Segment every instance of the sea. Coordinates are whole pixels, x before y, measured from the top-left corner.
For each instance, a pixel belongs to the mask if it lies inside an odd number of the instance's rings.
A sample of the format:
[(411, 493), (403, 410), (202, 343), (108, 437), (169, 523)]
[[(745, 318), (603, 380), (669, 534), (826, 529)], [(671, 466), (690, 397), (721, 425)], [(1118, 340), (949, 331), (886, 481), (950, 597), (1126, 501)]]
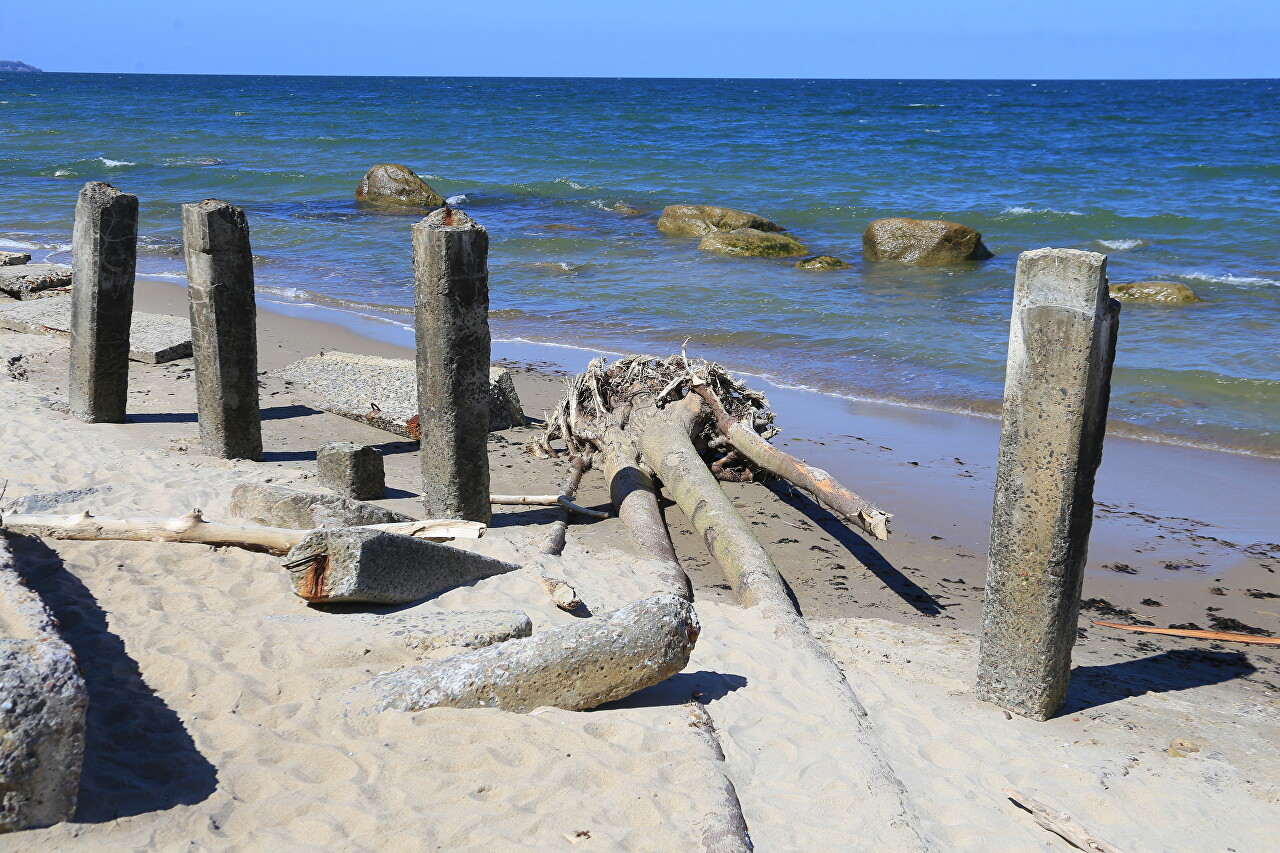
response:
[[(402, 342), (411, 342), (411, 227), (422, 213), (361, 209), (353, 198), (360, 176), (375, 162), (404, 163), (489, 230), (492, 327), (496, 340), (553, 343), (605, 353), (687, 351), (780, 384), (842, 397), (994, 416), (1001, 399), (1015, 262), (1020, 251), (1049, 246), (1104, 252), (1112, 281), (1171, 280), (1189, 285), (1205, 302), (1177, 307), (1126, 305), (1122, 311), (1110, 410), (1113, 430), (1155, 440), (1280, 457), (1280, 81), (945, 81), (430, 78), (38, 74), (0, 74), (0, 248), (30, 250), (36, 259), (67, 263), (75, 199), (84, 181), (105, 180), (141, 199), (139, 274), (182, 281), (180, 205), (216, 196), (248, 211), (261, 303), (297, 313), (312, 308)], [(818, 272), (796, 269), (793, 260), (729, 258), (698, 251), (696, 239), (665, 237), (654, 226), (663, 206), (678, 203), (726, 205), (758, 213), (783, 225), (813, 252), (846, 259), (849, 269)], [(979, 229), (994, 258), (944, 269), (862, 261), (860, 237), (870, 220), (891, 216), (955, 220)]]

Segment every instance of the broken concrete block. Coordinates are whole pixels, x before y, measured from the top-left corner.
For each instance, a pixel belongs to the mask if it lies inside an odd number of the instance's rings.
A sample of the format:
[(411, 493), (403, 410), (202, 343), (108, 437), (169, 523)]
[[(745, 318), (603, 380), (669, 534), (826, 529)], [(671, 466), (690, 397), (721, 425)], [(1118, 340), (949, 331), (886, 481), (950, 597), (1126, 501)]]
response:
[(278, 622), (287, 622), (296, 627), (294, 633), (309, 643), (342, 643), (348, 636), (366, 639), (388, 634), (402, 641), (407, 649), (419, 655), (445, 648), (479, 648), (532, 635), (532, 623), (527, 615), (516, 610), (456, 611), (422, 612), (412, 611), (382, 614), (372, 613), (325, 613), (312, 611), (302, 614), (274, 614), (266, 618)]
[(0, 251), (0, 266), (11, 266), (24, 265), (29, 263), (31, 259), (31, 254), (23, 252)]
[(518, 566), (470, 552), (395, 533), (366, 528), (354, 528), (315, 530), (294, 547), (284, 559), (296, 594), (311, 603), (349, 602), (379, 604), (396, 604), (413, 602), (454, 587), (517, 570)]
[(272, 484), (258, 483), (241, 483), (233, 489), (229, 511), (233, 517), (248, 519), (266, 526), (294, 529), (335, 528), (414, 521), (412, 517), (375, 505), (337, 495), (303, 492)]
[[(273, 376), (291, 382), (311, 404), (324, 411), (358, 421), (415, 441), (419, 439), (416, 418), (418, 414), (415, 361), (408, 359), (394, 359), (333, 351), (298, 361), (274, 372)], [(514, 385), (506, 386), (513, 373), (503, 368), (491, 367), (490, 376), (491, 383), (489, 431), (524, 425), (525, 421)]]
[[(158, 364), (192, 356), (190, 319), (136, 312), (131, 317), (128, 356), (130, 360), (143, 363)], [(60, 294), (47, 299), (0, 306), (0, 327), (24, 333), (47, 334), (70, 338), (71, 299)]]
[(473, 651), (377, 677), (355, 694), (356, 701), (377, 712), (390, 709), (415, 711), (440, 706), (463, 708), (487, 707), (525, 713), (543, 705), (578, 711), (620, 699), (672, 676), (686, 666), (701, 628), (691, 604), (678, 596), (662, 594), (633, 603), (613, 612), (535, 634), (531, 637)]
[(72, 283), (72, 268), (66, 265), (54, 264), (21, 264), (12, 266), (0, 266), (0, 291), (18, 299), (28, 299), (37, 298), (45, 292), (55, 288), (69, 288)]
[(0, 534), (0, 833), (46, 826), (70, 819), (75, 811), (83, 758), (87, 694), (72, 648), (58, 635), (55, 621), (37, 595), (27, 587), (17, 572), (8, 541)]
[(382, 455), (375, 447), (358, 445), (352, 442), (331, 442), (321, 447), (318, 453), (317, 462), (320, 484), (342, 496), (358, 500), (376, 500), (385, 496), (385, 473)]

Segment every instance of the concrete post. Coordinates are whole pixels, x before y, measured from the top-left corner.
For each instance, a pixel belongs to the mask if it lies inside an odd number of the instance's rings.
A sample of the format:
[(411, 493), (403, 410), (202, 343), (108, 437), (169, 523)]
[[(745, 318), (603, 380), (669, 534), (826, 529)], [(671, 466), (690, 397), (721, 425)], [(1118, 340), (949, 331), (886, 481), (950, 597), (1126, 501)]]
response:
[(1046, 248), (1022, 253), (1017, 264), (994, 503), (977, 690), (979, 697), (1031, 719), (1047, 720), (1064, 704), (1068, 685), (1071, 653), (1076, 637), (1081, 589), (1092, 519), (1094, 475), (1101, 458), (1120, 305), (1108, 297), (1105, 255), (1075, 250)]
[(258, 397), (256, 315), (253, 265), (247, 220), (242, 209), (210, 198), (199, 203), (183, 205), (183, 235), (189, 283), (190, 311), (199, 425), (204, 452), (216, 458), (262, 460), (261, 420)]
[(385, 472), (383, 458), (380, 452), (374, 446), (363, 446), (350, 442), (332, 442), (322, 446), (316, 455), (320, 484), (342, 496), (360, 501), (377, 500), (385, 497)]
[(417, 384), (421, 440), (420, 454), (424, 503), (429, 515), (488, 523), (490, 519), (488, 455), (490, 339), (488, 315), (487, 231), (466, 214), (446, 208), (434, 211), (414, 226), (415, 316), (417, 343)]
[(125, 421), (128, 384), (130, 328), (135, 282), (138, 199), (102, 182), (89, 182), (81, 189), (76, 207), (72, 243), (73, 268), (69, 390), (69, 411), (74, 417), (87, 422), (121, 423)]

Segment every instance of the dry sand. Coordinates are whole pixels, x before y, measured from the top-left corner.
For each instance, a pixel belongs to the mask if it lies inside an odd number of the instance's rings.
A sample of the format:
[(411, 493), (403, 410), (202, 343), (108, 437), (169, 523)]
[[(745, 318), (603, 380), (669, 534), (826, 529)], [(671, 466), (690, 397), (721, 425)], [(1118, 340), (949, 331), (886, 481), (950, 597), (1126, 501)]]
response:
[[(342, 702), (345, 689), (419, 658), (389, 631), (309, 608), (293, 595), (276, 559), (233, 549), (142, 543), (85, 543), (14, 539), (20, 568), (58, 616), (83, 666), (91, 698), (85, 773), (75, 822), (0, 838), (0, 850), (291, 850), (295, 849), (694, 850), (721, 775), (733, 780), (758, 850), (893, 850), (893, 832), (869, 818), (852, 721), (806, 657), (775, 638), (772, 627), (733, 603), (724, 578), (673, 506), (667, 517), (695, 586), (703, 633), (686, 672), (607, 709), (527, 715), (445, 709), (363, 718)], [(1280, 655), (1267, 649), (1083, 630), (1068, 708), (1048, 724), (1011, 719), (971, 696), (995, 427), (980, 419), (861, 404), (799, 402), (774, 394), (791, 448), (897, 513), (894, 538), (873, 548), (798, 496), (748, 484), (729, 487), (863, 701), (872, 731), (907, 790), (922, 831), (938, 850), (1070, 850), (1001, 795), (1009, 785), (1066, 810), (1121, 850), (1270, 851), (1280, 830)], [(177, 515), (196, 505), (220, 519), (236, 482), (269, 480), (310, 489), (318, 446), (339, 439), (377, 444), (386, 454), (391, 507), (417, 513), (415, 446), (388, 434), (305, 407), (280, 383), (265, 381), (264, 463), (223, 462), (200, 457), (189, 360), (132, 369), (130, 424), (85, 426), (45, 407), (65, 389), (65, 344), (53, 338), (0, 332), (0, 365), (21, 354), (19, 381), (0, 371), (0, 478), (10, 479), (8, 498), (66, 489), (99, 488), (66, 508), (122, 515)], [(1280, 481), (1276, 462), (1110, 440), (1099, 487), (1100, 515), (1085, 595), (1161, 624), (1220, 616), (1275, 632), (1280, 622), (1277, 589), (1274, 497)], [(594, 611), (613, 609), (654, 588), (653, 569), (613, 520), (573, 526), (561, 569)], [(262, 370), (326, 349), (404, 356), (404, 350), (313, 321), (261, 313)], [(407, 611), (521, 609), (539, 628), (571, 622), (526, 575), (506, 575), (448, 592)], [(547, 493), (563, 478), (556, 464), (521, 452), (532, 430), (498, 432), (490, 441), (495, 493)], [(552, 516), (544, 509), (511, 507), (473, 548), (507, 559), (521, 560)], [(532, 366), (538, 351), (508, 346), (497, 351), (524, 359), (518, 387), (531, 415), (555, 399), (563, 357)], [(700, 691), (720, 732), (727, 760), (720, 763), (690, 731), (683, 702)], [(140, 283), (139, 309), (183, 313), (185, 292), (169, 283)], [(581, 501), (601, 507), (607, 500), (601, 480), (588, 478)]]

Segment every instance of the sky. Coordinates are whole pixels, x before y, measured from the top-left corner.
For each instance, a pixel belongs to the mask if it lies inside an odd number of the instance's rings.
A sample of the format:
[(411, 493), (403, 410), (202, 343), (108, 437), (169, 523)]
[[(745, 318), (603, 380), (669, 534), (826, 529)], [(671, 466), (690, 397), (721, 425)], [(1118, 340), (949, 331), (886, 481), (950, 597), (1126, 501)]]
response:
[(0, 59), (21, 60), (49, 71), (137, 73), (324, 74), (342, 75), (848, 78), (1151, 79), (1280, 77), (1280, 0), (799, 0), (309, 0), (115, 0), (52, 0), (36, 3), (7, 0), (0, 14)]

